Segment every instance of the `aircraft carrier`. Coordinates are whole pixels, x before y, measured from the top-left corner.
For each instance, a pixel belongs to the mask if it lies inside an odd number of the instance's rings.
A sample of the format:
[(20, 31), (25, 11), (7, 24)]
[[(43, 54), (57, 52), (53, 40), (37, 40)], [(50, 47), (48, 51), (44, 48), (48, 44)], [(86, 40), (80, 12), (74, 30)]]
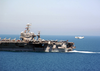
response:
[(5, 38), (3, 39), (0, 38), (0, 51), (25, 51), (30, 52), (28, 51), (35, 52), (67, 52), (71, 51), (76, 48), (77, 47), (75, 47), (73, 42), (68, 42), (68, 39), (67, 41), (63, 41), (51, 40), (45, 40), (40, 38), (40, 33), (39, 31), (37, 35), (33, 34), (35, 33), (30, 32), (29, 27), (30, 29), (31, 24), (27, 24), (26, 30), (23, 32), (21, 32), (20, 36), (20, 40), (13, 39), (11, 40), (10, 38), (8, 39)]

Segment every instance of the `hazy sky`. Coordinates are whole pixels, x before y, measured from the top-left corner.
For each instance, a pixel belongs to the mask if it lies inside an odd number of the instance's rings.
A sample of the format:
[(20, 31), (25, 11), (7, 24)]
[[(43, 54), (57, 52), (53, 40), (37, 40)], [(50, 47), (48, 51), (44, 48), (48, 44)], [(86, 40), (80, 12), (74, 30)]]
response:
[(41, 31), (41, 35), (95, 35), (100, 36), (100, 0), (0, 0), (0, 34), (20, 34), (21, 31), (24, 31), (27, 23), (32, 23), (31, 29), (32, 33), (33, 31), (36, 35), (38, 31)]

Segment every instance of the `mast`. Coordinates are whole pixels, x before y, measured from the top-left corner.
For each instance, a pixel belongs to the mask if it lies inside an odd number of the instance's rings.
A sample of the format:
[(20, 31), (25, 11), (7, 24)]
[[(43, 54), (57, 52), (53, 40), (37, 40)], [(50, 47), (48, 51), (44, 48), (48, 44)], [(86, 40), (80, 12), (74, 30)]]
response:
[(31, 27), (28, 27), (32, 25), (28, 23), (26, 26), (28, 26), (26, 28), (26, 32), (29, 33), (30, 32), (29, 28)]

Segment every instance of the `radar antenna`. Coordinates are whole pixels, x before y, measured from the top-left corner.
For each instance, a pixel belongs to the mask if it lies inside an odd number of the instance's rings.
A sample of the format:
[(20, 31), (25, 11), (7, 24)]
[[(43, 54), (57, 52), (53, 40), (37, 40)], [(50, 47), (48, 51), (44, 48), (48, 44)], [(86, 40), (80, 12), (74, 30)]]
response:
[(39, 39), (40, 37), (40, 32), (39, 30), (37, 37), (38, 36)]

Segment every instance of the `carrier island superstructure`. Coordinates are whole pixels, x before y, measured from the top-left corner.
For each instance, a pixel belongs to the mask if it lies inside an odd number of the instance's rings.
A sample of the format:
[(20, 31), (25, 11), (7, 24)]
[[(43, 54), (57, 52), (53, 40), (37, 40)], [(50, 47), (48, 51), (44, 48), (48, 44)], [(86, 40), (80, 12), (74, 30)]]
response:
[(50, 40), (45, 40), (40, 38), (40, 33), (39, 31), (37, 35), (33, 34), (35, 33), (30, 32), (29, 27), (30, 29), (31, 24), (27, 24), (26, 30), (23, 32), (21, 32), (20, 36), (20, 40), (12, 39), (13, 40), (9, 39), (11, 38), (7, 39), (6, 38), (2, 39), (0, 37), (0, 51), (25, 51), (29, 52), (27, 51), (36, 52), (67, 52), (71, 51), (76, 48), (77, 47), (75, 47), (73, 42), (64, 41)]

